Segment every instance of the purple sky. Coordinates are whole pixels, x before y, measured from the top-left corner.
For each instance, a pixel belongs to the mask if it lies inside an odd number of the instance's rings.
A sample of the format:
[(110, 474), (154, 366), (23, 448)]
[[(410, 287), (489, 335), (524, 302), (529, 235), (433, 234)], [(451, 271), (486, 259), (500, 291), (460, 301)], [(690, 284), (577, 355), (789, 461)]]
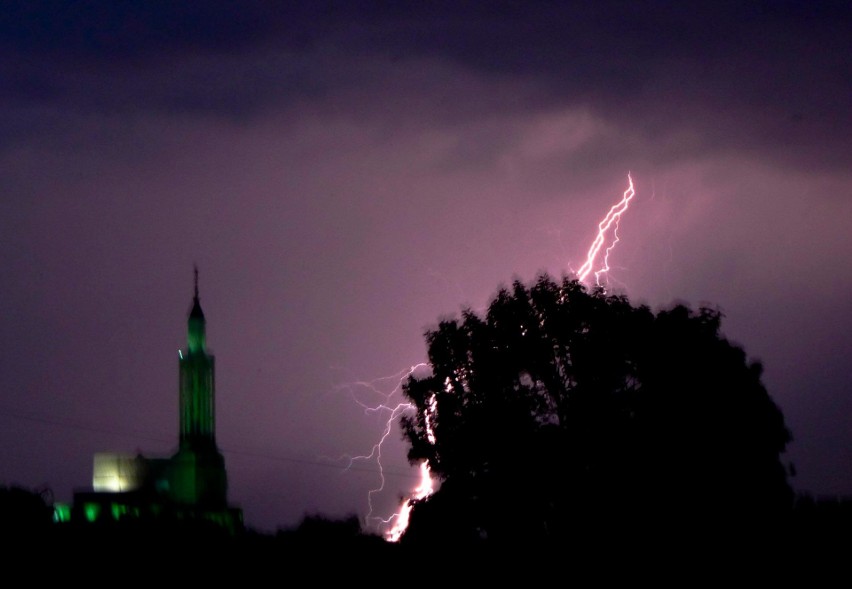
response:
[[(596, 2), (428, 2), (401, 9), (395, 3), (313, 2), (285, 10), (270, 2), (205, 2), (192, 9), (161, 2), (11, 1), (0, 14), (0, 481), (52, 489), (59, 501), (91, 483), (92, 453), (111, 450), (167, 456), (177, 445), (178, 348), (184, 347), (194, 262), (198, 262), (209, 345), (217, 359), (217, 434), (230, 476), (230, 499), (243, 507), (248, 525), (265, 530), (296, 524), (304, 513), (367, 514), (366, 492), (378, 484), (375, 463), (344, 472), (340, 455), (367, 453), (382, 431), (381, 415), (365, 414), (357, 403), (378, 404), (382, 397), (355, 383), (392, 375), (425, 359), (424, 330), (466, 305), (481, 309), (502, 283), (580, 269), (599, 220), (620, 197), (631, 171), (637, 191), (612, 260), (611, 287), (655, 308), (677, 301), (721, 307), (725, 334), (765, 365), (764, 381), (795, 436), (785, 459), (796, 463), (795, 489), (821, 495), (852, 495), (852, 138), (852, 10), (847, 2), (689, 2)], [(396, 426), (384, 449), (388, 486), (375, 500), (377, 514), (386, 515), (417, 481)], [(389, 394), (395, 379), (373, 383)]]

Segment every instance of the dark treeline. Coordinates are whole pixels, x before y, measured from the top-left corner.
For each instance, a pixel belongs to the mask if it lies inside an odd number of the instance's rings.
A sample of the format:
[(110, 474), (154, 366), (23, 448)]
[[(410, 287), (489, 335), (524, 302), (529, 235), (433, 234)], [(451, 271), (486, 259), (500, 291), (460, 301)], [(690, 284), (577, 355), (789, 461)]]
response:
[(667, 538), (653, 527), (637, 534), (585, 538), (572, 545), (544, 545), (531, 539), (510, 547), (481, 540), (463, 543), (449, 537), (427, 543), (414, 535), (395, 545), (363, 530), (356, 516), (338, 519), (318, 515), (306, 516), (298, 526), (273, 533), (260, 533), (247, 529), (233, 535), (205, 522), (147, 521), (129, 520), (99, 524), (52, 523), (52, 508), (47, 494), (14, 487), (0, 489), (0, 531), (6, 572), (35, 574), (38, 579), (80, 580), (106, 578), (150, 581), (164, 578), (196, 582), (236, 581), (267, 582), (270, 574), (281, 580), (309, 575), (316, 581), (355, 578), (373, 579), (418, 578), (425, 583), (436, 575), (457, 574), (483, 579), (498, 579), (507, 572), (528, 574), (529, 579), (545, 579), (559, 571), (568, 576), (597, 572), (607, 578), (650, 574), (667, 576), (686, 567), (710, 567), (697, 569), (708, 574), (742, 567), (778, 578), (816, 566), (835, 571), (846, 567), (852, 527), (852, 499), (820, 499), (799, 495), (784, 518), (784, 526), (775, 527), (772, 535), (742, 537), (735, 528), (719, 535), (718, 531), (696, 542), (696, 536)]
[(267, 581), (267, 575), (274, 574), (276, 579), (286, 579), (295, 574), (316, 574), (318, 579), (345, 576), (347, 570), (358, 570), (367, 563), (393, 567), (403, 550), (400, 545), (389, 543), (379, 536), (364, 531), (358, 517), (333, 518), (317, 515), (305, 516), (297, 527), (262, 534), (247, 527), (233, 531), (212, 522), (199, 519), (176, 519), (172, 517), (105, 519), (91, 523), (86, 521), (54, 522), (54, 511), (49, 494), (17, 487), (2, 487), (0, 493), (0, 556), (7, 573), (33, 574), (40, 579), (86, 581), (157, 581), (218, 582), (229, 580)]

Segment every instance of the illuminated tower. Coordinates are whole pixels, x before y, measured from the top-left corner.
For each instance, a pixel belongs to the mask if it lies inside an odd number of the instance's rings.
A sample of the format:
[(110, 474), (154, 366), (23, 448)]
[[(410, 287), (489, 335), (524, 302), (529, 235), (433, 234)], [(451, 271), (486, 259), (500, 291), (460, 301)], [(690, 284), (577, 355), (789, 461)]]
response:
[(205, 332), (206, 322), (200, 304), (198, 290), (198, 272), (196, 267), (195, 272), (195, 285), (193, 303), (188, 320), (188, 346), (186, 355), (181, 354), (179, 362), (180, 372), (180, 405), (179, 409), (180, 421), (180, 449), (203, 451), (216, 448), (215, 437), (215, 394), (214, 357), (207, 353)]
[(188, 347), (186, 353), (180, 356), (179, 405), (180, 433), (178, 453), (172, 458), (171, 494), (176, 502), (195, 506), (210, 508), (224, 507), (226, 503), (226, 477), (223, 458), (217, 447), (215, 439), (215, 386), (214, 357), (207, 353), (205, 332), (206, 322), (200, 305), (198, 289), (198, 272), (196, 267), (193, 304), (188, 318)]
[(149, 521), (201, 521), (218, 524), (231, 533), (243, 529), (242, 510), (227, 504), (227, 479), (224, 461), (215, 441), (215, 384), (214, 357), (207, 352), (205, 332), (206, 322), (200, 305), (198, 287), (198, 272), (196, 267), (192, 305), (188, 319), (188, 346), (186, 352), (180, 351), (179, 370), (179, 443), (177, 452), (169, 458), (150, 458), (137, 454), (99, 453), (95, 455), (92, 491), (75, 491), (73, 507), (57, 507), (57, 517), (62, 521), (106, 521), (119, 522), (125, 519), (141, 518)]

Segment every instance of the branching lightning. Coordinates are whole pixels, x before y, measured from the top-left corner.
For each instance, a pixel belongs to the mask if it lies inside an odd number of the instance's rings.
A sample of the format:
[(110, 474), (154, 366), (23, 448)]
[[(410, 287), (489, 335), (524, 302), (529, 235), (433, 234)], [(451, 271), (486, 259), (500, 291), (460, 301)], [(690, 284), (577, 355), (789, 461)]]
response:
[[(379, 475), (379, 485), (367, 492), (368, 509), (365, 519), (366, 524), (384, 529), (384, 537), (389, 541), (395, 542), (399, 540), (407, 527), (413, 503), (430, 495), (434, 489), (434, 482), (431, 477), (428, 466), (425, 461), (420, 466), (420, 482), (409, 499), (404, 500), (399, 511), (386, 518), (374, 516), (373, 497), (384, 490), (386, 483), (384, 468), (382, 461), (382, 446), (392, 431), (393, 425), (403, 414), (417, 409), (412, 403), (400, 402), (394, 405), (391, 399), (400, 392), (405, 381), (419, 369), (428, 368), (428, 363), (419, 363), (393, 375), (370, 381), (358, 381), (347, 385), (364, 387), (384, 397), (384, 402), (377, 405), (369, 405), (353, 396), (353, 400), (364, 409), (365, 413), (387, 413), (387, 418), (380, 438), (372, 447), (369, 454), (346, 457), (348, 461), (347, 469), (359, 461), (376, 463)], [(427, 410), (427, 435), (430, 442), (434, 443), (435, 439), (430, 424), (437, 403), (433, 397)], [(397, 385), (388, 393), (383, 393), (375, 383), (394, 379)]]
[[(587, 257), (585, 262), (578, 272), (577, 276), (581, 282), (585, 282), (591, 273), (594, 272), (595, 284), (599, 286), (601, 275), (608, 273), (610, 269), (609, 264), (609, 256), (619, 241), (618, 230), (621, 217), (628, 209), (635, 192), (632, 177), (628, 172), (628, 187), (623, 194), (621, 201), (613, 205), (605, 217), (598, 225), (598, 232), (587, 253)], [(596, 262), (599, 258), (600, 261), (596, 271)], [(609, 244), (604, 248), (605, 243)]]
[[(378, 467), (380, 484), (369, 491), (367, 497), (369, 510), (365, 519), (368, 524), (380, 527), (386, 540), (393, 542), (399, 541), (408, 527), (412, 509), (417, 502), (426, 498), (435, 491), (435, 483), (426, 460), (420, 463), (420, 483), (401, 504), (399, 510), (386, 519), (374, 516), (373, 497), (384, 490), (386, 481), (382, 459), (382, 447), (394, 424), (404, 413), (417, 410), (413, 403), (403, 402), (392, 404), (391, 399), (402, 390), (402, 385), (416, 370), (430, 367), (425, 363), (420, 363), (393, 375), (370, 382), (360, 381), (352, 384), (364, 387), (384, 397), (384, 402), (374, 406), (369, 405), (353, 397), (366, 413), (382, 412), (387, 414), (383, 432), (377, 443), (373, 445), (369, 454), (348, 457), (350, 467), (357, 461), (375, 461)], [(628, 209), (635, 192), (632, 177), (628, 172), (628, 186), (619, 202), (612, 206), (598, 226), (598, 232), (588, 251), (585, 262), (576, 275), (581, 282), (586, 282), (590, 275), (594, 273), (594, 285), (600, 285), (601, 277), (610, 271), (609, 256), (620, 241), (618, 231), (621, 219)], [(427, 440), (433, 445), (436, 440), (432, 426), (438, 408), (434, 395), (427, 403), (425, 414)], [(390, 393), (382, 393), (375, 383), (394, 379), (397, 383)]]

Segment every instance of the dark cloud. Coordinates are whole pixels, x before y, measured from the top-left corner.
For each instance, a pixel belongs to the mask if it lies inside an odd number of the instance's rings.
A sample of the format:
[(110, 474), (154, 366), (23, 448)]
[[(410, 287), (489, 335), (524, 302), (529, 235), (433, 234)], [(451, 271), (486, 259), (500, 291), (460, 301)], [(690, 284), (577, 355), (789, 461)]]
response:
[(273, 31), (287, 32), (286, 23), (301, 11), (296, 4), (277, 10), (271, 2), (173, 2), (162, 0), (141, 3), (130, 0), (104, 1), (43, 0), (25, 1), (14, 0), (5, 4), (0, 21), (3, 48), (46, 58), (88, 61), (99, 63), (130, 62), (181, 51), (204, 50), (230, 51), (244, 46)]
[[(222, 116), (239, 122), (267, 111), (316, 105), (353, 117), (381, 115), (397, 101), (419, 99), (398, 93), (398, 71), (422, 69), (422, 88), (427, 110), (466, 119), (496, 112), (526, 112), (566, 107), (587, 109), (656, 147), (659, 161), (711, 151), (761, 153), (783, 165), (848, 166), (852, 128), (847, 99), (852, 93), (852, 11), (842, 2), (567, 3), (538, 2), (386, 4), (378, 3), (280, 3), (56, 2), (12, 3), (0, 18), (0, 37), (5, 45), (0, 99), (7, 107), (0, 129), (5, 137), (40, 130), (39, 124), (59, 109), (105, 114), (150, 112)], [(459, 88), (452, 76), (487, 79), (488, 92)]]

